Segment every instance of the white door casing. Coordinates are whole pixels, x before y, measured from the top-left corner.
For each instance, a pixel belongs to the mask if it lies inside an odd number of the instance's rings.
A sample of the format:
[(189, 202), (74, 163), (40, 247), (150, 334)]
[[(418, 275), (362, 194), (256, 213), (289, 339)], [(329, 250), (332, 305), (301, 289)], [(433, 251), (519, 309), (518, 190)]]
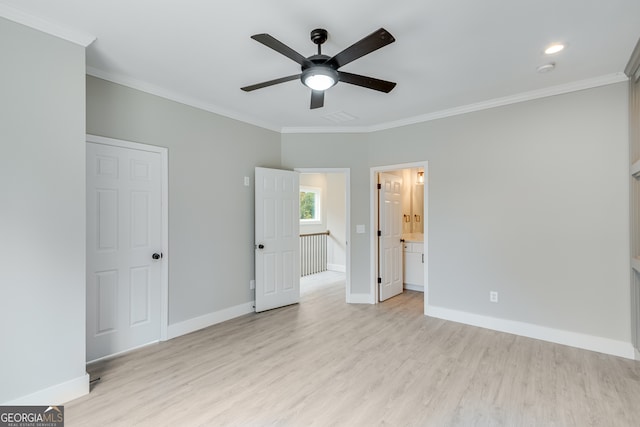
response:
[(159, 340), (161, 328), (161, 277), (163, 258), (153, 259), (154, 254), (162, 254), (161, 177), (162, 159), (159, 153), (88, 142), (87, 148), (87, 360), (90, 361), (132, 349)]
[(379, 173), (380, 190), (379, 197), (379, 228), (380, 232), (379, 241), (379, 301), (383, 301), (403, 292), (403, 269), (402, 220), (402, 177), (386, 173)]
[(255, 309), (259, 312), (300, 302), (300, 260), (299, 237), (299, 172), (262, 168), (257, 167), (255, 171), (255, 264), (256, 282)]

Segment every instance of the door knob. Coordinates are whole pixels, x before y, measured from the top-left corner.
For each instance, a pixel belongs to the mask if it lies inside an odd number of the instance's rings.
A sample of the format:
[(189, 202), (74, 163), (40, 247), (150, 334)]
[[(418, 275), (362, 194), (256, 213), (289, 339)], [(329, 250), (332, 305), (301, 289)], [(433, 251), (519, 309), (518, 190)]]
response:
[(153, 259), (156, 260), (160, 259), (164, 256), (163, 255), (162, 253), (154, 253), (152, 256)]
[(258, 249), (264, 249), (264, 245), (263, 244), (259, 244), (258, 247)]

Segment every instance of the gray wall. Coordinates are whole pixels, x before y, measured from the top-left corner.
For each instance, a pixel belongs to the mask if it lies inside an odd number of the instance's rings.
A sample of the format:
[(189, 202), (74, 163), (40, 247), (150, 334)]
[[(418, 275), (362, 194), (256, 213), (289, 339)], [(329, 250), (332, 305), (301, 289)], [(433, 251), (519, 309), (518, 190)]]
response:
[[(87, 77), (87, 133), (169, 148), (169, 323), (172, 324), (252, 301), (254, 291), (249, 290), (249, 281), (254, 278), (254, 167), (280, 167), (280, 134), (119, 85), (92, 77)], [(251, 187), (243, 186), (243, 176), (251, 176)]]
[(327, 228), (331, 233), (328, 239), (327, 255), (328, 259), (329, 269), (334, 266), (342, 271), (346, 268), (346, 179), (345, 173), (326, 173), (327, 189), (327, 194), (326, 198), (327, 204)]
[[(429, 244), (429, 304), (436, 306), (625, 341), (630, 339), (629, 313), (627, 84), (621, 83), (364, 135), (288, 134), (282, 136), (282, 161), (284, 167), (351, 167), (351, 195), (353, 293), (363, 293), (369, 290), (369, 168), (373, 166), (429, 161), (429, 209), (427, 221)], [(487, 300), (490, 289), (500, 292), (500, 302), (494, 305)], [(367, 235), (355, 234), (355, 224), (367, 224)]]
[(61, 383), (82, 378), (85, 374), (85, 60), (84, 48), (0, 18), (0, 51), (3, 55), (0, 70), (0, 346), (0, 403), (16, 399)]

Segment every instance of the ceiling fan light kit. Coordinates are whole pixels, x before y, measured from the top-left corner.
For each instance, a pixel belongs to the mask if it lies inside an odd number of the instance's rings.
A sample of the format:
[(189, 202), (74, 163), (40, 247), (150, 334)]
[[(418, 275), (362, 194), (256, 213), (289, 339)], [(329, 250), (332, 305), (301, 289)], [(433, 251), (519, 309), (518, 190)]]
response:
[(313, 90), (323, 91), (332, 87), (338, 82), (339, 76), (337, 71), (332, 68), (320, 65), (306, 68), (301, 74), (301, 79), (304, 85)]
[(285, 82), (295, 80), (299, 78), (304, 85), (312, 89), (310, 109), (322, 108), (324, 104), (324, 91), (334, 86), (339, 82), (343, 82), (387, 93), (395, 87), (396, 83), (365, 76), (339, 71), (339, 68), (353, 61), (395, 41), (394, 37), (382, 27), (374, 32), (332, 57), (322, 54), (321, 45), (327, 40), (328, 34), (325, 29), (314, 29), (310, 35), (311, 41), (318, 46), (317, 54), (305, 57), (268, 34), (254, 34), (251, 38), (259, 42), (298, 63), (301, 68), (301, 73), (240, 88), (247, 92)]

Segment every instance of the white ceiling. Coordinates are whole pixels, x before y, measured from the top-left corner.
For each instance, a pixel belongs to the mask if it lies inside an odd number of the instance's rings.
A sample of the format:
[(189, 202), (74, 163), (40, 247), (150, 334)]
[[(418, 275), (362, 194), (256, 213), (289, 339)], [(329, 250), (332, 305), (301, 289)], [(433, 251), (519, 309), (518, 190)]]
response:
[[(624, 80), (623, 70), (640, 35), (640, 0), (412, 0), (398, 1), (364, 0), (318, 0), (243, 0), (223, 2), (193, 0), (0, 0), (0, 17), (20, 16), (22, 21), (57, 30), (59, 34), (88, 34), (97, 38), (87, 49), (87, 73), (278, 131), (366, 131), (420, 121), (485, 107)], [(341, 82), (326, 92), (324, 109), (309, 110), (310, 91), (297, 80), (246, 93), (240, 87), (300, 72), (298, 64), (249, 38), (255, 33), (268, 33), (307, 57), (317, 52), (308, 35), (313, 28), (326, 28), (330, 36), (322, 51), (330, 57), (382, 26), (396, 38), (396, 42), (346, 65), (342, 70), (397, 82), (397, 86), (389, 95)], [(564, 51), (551, 57), (543, 53), (545, 46), (556, 41), (568, 44)], [(336, 114), (356, 117), (336, 125), (323, 116)], [(536, 72), (537, 66), (554, 61), (557, 69), (544, 75)]]

